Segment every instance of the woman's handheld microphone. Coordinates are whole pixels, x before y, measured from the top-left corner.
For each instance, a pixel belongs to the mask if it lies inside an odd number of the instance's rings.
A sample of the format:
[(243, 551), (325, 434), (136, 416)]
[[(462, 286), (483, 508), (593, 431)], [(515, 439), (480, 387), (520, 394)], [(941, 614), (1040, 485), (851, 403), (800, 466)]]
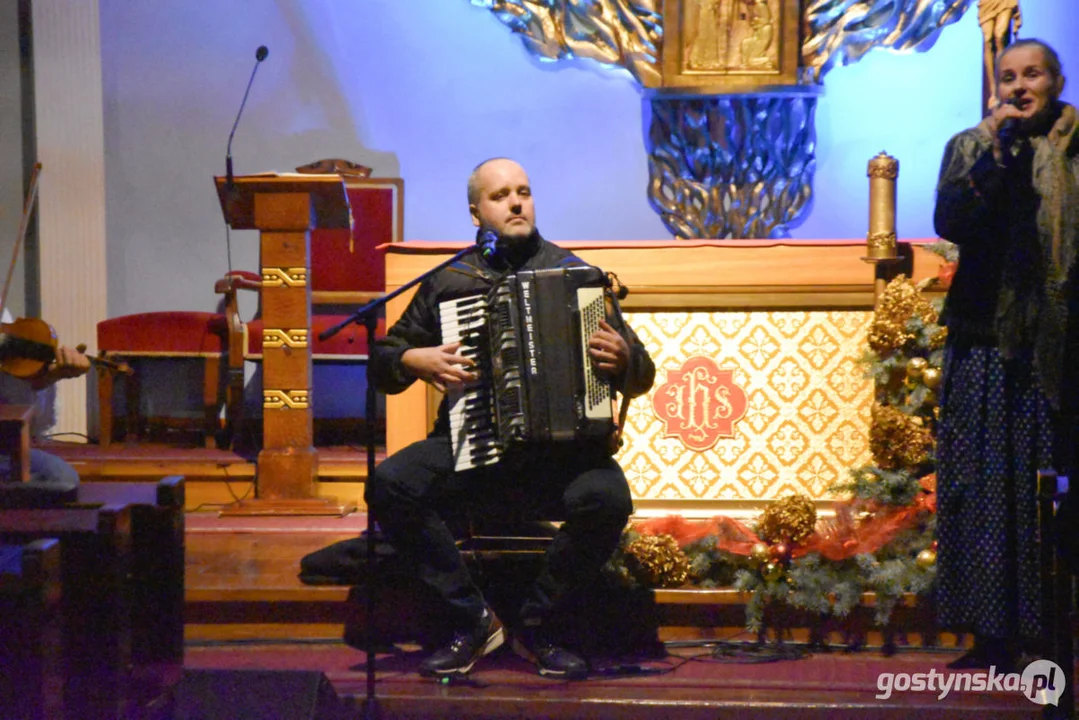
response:
[[(1022, 118), (1015, 117), (1007, 117), (999, 124), (997, 132), (997, 138), (1002, 149), (1008, 149), (1015, 141), (1018, 135)], [(1016, 107), (1020, 106), (1018, 98), (1012, 97), (1002, 103)]]

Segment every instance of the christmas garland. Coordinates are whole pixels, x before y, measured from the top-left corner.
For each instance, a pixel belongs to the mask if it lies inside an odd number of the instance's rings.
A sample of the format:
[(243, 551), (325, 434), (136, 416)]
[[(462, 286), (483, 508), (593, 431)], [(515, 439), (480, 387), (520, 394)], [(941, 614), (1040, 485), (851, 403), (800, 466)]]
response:
[(876, 387), (869, 438), (873, 463), (850, 471), (848, 480), (828, 489), (845, 497), (836, 504), (834, 518), (818, 519), (814, 503), (807, 496), (791, 495), (771, 503), (751, 526), (723, 515), (698, 522), (675, 516), (639, 521), (628, 527), (608, 567), (625, 585), (654, 588), (685, 587), (709, 588), (730, 587), (747, 594), (746, 628), (755, 632), (762, 628), (765, 607), (773, 603), (825, 616), (846, 617), (867, 591), (876, 594), (875, 621), (886, 624), (896, 604), (907, 592), (922, 596), (932, 588), (935, 577), (935, 437), (945, 329), (938, 324), (939, 307), (922, 293), (932, 283), (948, 284), (955, 267), (954, 247), (945, 242), (929, 247), (946, 260), (937, 278), (917, 284), (901, 274), (886, 286), (868, 333), (868, 348), (862, 360)]

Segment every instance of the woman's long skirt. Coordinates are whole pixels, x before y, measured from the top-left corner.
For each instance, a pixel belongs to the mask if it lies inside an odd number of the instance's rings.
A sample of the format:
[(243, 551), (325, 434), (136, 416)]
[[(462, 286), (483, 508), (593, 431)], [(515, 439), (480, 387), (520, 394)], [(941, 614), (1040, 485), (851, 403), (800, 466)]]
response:
[(938, 530), (938, 604), (940, 621), (945, 628), (1008, 640), (1037, 639), (1040, 635), (1040, 588), (1037, 539), (1037, 470), (1052, 467), (1054, 430), (1052, 409), (1038, 384), (1030, 360), (1004, 360), (997, 348), (950, 341), (946, 351), (937, 452)]

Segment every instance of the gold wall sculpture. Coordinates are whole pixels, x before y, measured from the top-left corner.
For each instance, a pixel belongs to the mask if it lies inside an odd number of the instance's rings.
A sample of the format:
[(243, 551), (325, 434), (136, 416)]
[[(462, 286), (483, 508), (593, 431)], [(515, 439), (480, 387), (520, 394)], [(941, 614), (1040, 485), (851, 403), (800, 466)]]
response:
[(624, 67), (646, 88), (660, 85), (659, 54), (663, 33), (662, 0), (563, 0), (555, 4), (545, 0), (472, 0), (473, 4), (488, 8), (515, 33), (519, 35), (529, 51), (540, 57), (552, 60), (578, 57)]
[[(743, 86), (754, 73), (764, 79), (778, 70), (788, 78), (787, 53), (794, 53), (795, 63), (810, 71), (801, 83), (819, 83), (833, 65), (854, 63), (876, 46), (902, 51), (919, 48), (944, 26), (957, 21), (972, 4), (971, 0), (563, 0), (555, 4), (546, 0), (470, 0), (472, 4), (486, 8), (520, 37), (530, 53), (551, 60), (586, 58), (625, 68), (645, 88), (696, 86), (711, 84), (669, 78), (668, 73), (700, 74), (702, 80), (714, 80), (719, 93), (738, 91), (726, 81)], [(1017, 6), (1017, 0), (980, 0), (986, 7), (983, 16), (998, 5)]]
[(796, 85), (798, 81), (800, 0), (685, 0), (665, 4), (662, 88), (692, 88), (695, 94), (762, 91), (772, 87)]
[(803, 220), (811, 201), (816, 146), (814, 113), (824, 74), (834, 65), (854, 63), (875, 46), (901, 50), (922, 49), (944, 25), (960, 19), (972, 0), (559, 0), (471, 0), (472, 4), (486, 8), (518, 35), (529, 51), (545, 59), (587, 58), (626, 69), (647, 91), (652, 119), (644, 142), (649, 155), (648, 199), (675, 238), (783, 238)]
[[(858, 358), (864, 353), (866, 332), (873, 315), (868, 309), (805, 310), (774, 310), (697, 312), (689, 311), (627, 313), (627, 319), (647, 347), (658, 369), (654, 390), (631, 403), (619, 461), (627, 474), (638, 511), (654, 508), (719, 511), (753, 508), (793, 492), (818, 500), (830, 499), (826, 489), (869, 460), (867, 433), (873, 386)], [(679, 437), (665, 437), (663, 420), (653, 410), (652, 395), (663, 385), (666, 375), (694, 356), (709, 356), (721, 367), (735, 367), (735, 381), (747, 394), (746, 414), (735, 424), (733, 437), (719, 438), (711, 448), (691, 450)]]
[(922, 49), (944, 26), (958, 21), (971, 5), (971, 0), (805, 0), (802, 18), (804, 37), (801, 50), (802, 63), (809, 72), (808, 81), (821, 82), (825, 73), (832, 67), (856, 62), (872, 49), (879, 47), (900, 51)]

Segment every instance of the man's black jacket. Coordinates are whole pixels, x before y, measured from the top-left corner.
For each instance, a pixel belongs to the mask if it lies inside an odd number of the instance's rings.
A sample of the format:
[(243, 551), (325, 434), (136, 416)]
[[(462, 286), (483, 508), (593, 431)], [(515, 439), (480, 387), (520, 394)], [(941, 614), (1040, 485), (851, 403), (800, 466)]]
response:
[[(400, 393), (417, 380), (401, 363), (402, 354), (411, 348), (432, 347), (442, 344), (438, 307), (441, 302), (489, 290), (504, 273), (525, 270), (538, 270), (587, 264), (569, 252), (545, 240), (535, 231), (531, 237), (490, 259), (483, 257), (478, 246), (473, 252), (423, 282), (402, 316), (389, 331), (386, 337), (375, 341), (370, 358), (370, 375), (377, 388), (389, 394)], [(656, 370), (646, 349), (617, 311), (608, 321), (625, 339), (630, 349), (630, 359), (625, 375), (614, 379), (615, 387), (626, 396), (633, 397), (642, 394), (651, 388)], [(440, 408), (434, 434), (448, 432), (445, 401)]]

